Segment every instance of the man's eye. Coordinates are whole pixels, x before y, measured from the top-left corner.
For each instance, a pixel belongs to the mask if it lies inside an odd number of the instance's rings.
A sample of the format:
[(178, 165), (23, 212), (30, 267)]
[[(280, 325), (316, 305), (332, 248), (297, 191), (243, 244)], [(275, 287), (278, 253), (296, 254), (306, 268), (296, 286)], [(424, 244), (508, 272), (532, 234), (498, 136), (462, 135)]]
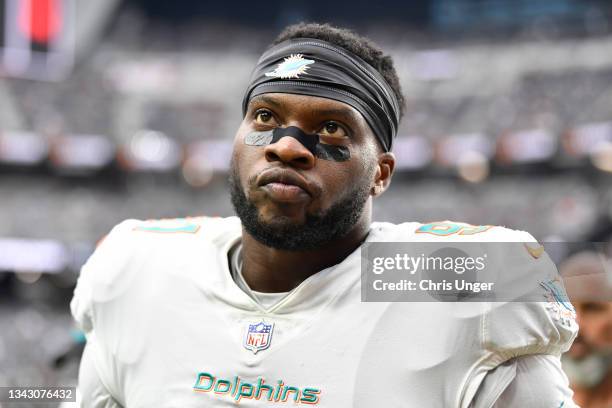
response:
[(267, 110), (258, 110), (255, 114), (255, 122), (259, 124), (271, 124), (273, 121), (273, 116), (271, 112)]
[(602, 302), (586, 302), (582, 305), (582, 309), (584, 313), (597, 313), (606, 312), (609, 306), (609, 305), (606, 304)]
[(344, 128), (336, 122), (331, 121), (324, 124), (320, 132), (317, 132), (321, 135), (326, 136), (330, 136), (339, 137), (343, 138), (348, 136)]

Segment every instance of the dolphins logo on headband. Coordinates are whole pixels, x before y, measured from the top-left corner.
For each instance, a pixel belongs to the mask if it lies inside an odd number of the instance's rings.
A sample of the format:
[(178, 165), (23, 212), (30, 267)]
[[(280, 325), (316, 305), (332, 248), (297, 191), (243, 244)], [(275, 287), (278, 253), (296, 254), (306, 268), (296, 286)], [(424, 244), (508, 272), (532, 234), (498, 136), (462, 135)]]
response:
[(309, 65), (314, 63), (316, 61), (308, 59), (304, 59), (302, 54), (293, 54), (283, 60), (273, 71), (265, 73), (265, 76), (270, 77), (285, 79), (299, 78), (299, 74), (300, 75), (305, 73)]

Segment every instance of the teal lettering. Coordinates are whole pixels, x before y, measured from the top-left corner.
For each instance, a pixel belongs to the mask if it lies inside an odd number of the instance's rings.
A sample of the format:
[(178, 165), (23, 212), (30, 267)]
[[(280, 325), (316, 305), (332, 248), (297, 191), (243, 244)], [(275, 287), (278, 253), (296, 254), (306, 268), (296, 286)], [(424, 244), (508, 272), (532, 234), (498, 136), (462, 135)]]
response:
[(239, 385), (239, 389), (235, 399), (238, 403), (242, 398), (252, 398), (253, 392), (253, 385), (252, 385), (248, 383), (242, 383)]
[[(217, 393), (227, 393), (230, 391), (231, 387), (231, 383), (227, 380), (219, 379), (216, 384), (213, 390)], [(221, 388), (223, 387), (224, 389)]]
[(319, 395), (321, 391), (319, 389), (309, 388), (305, 388), (302, 393), (302, 398), (301, 396), (300, 402), (311, 404), (317, 404), (319, 401)]
[[(210, 374), (205, 372), (202, 372), (198, 374), (194, 388), (195, 390), (204, 391), (210, 391), (212, 388), (215, 382), (215, 378), (214, 376)], [(202, 385), (203, 380), (208, 380), (208, 385), (206, 386)]]
[(282, 394), (282, 401), (286, 401), (290, 392), (294, 392), (294, 402), (298, 402), (299, 400), (300, 392), (299, 388), (294, 387), (290, 386), (286, 386)]
[(255, 392), (255, 396), (256, 400), (261, 398), (261, 394), (264, 390), (268, 392), (268, 396), (267, 397), (268, 401), (272, 401), (273, 397), (274, 389), (275, 388), (270, 385), (265, 384), (265, 380), (264, 379), (260, 377), (258, 380), (257, 387)]

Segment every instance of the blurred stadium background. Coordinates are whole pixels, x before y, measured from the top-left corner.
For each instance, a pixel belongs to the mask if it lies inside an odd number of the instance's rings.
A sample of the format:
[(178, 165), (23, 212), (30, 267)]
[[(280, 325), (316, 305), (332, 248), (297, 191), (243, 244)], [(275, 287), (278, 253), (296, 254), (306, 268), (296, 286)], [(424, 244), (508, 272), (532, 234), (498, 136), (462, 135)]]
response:
[(68, 385), (76, 383), (78, 356), (68, 305), (80, 266), (92, 251), (97, 240), (122, 219), (232, 214), (225, 184), (233, 135), (241, 120), (240, 101), (254, 63), (269, 41), (287, 24), (302, 21), (329, 22), (350, 27), (372, 38), (392, 54), (409, 104), (395, 147), (399, 167), (391, 189), (375, 203), (375, 219), (392, 221), (453, 219), (478, 224), (497, 224), (529, 231), (542, 241), (604, 241), (610, 236), (612, 212), (612, 2), (600, 0), (437, 0), (406, 2), (388, 0), (335, 3), (316, 0), (211, 2), (180, 0), (0, 0), (0, 385)]

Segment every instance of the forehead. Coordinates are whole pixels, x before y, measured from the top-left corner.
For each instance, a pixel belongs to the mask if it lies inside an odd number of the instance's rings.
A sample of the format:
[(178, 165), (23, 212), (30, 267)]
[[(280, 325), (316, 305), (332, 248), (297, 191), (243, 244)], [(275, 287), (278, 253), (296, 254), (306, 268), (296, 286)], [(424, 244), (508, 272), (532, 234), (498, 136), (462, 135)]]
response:
[(360, 112), (351, 106), (343, 102), (328, 98), (290, 93), (268, 93), (254, 96), (249, 103), (249, 107), (253, 107), (257, 105), (266, 105), (276, 110), (283, 112), (290, 112), (303, 111), (312, 115), (321, 116), (330, 116), (343, 118), (343, 120), (365, 125), (365, 120)]

